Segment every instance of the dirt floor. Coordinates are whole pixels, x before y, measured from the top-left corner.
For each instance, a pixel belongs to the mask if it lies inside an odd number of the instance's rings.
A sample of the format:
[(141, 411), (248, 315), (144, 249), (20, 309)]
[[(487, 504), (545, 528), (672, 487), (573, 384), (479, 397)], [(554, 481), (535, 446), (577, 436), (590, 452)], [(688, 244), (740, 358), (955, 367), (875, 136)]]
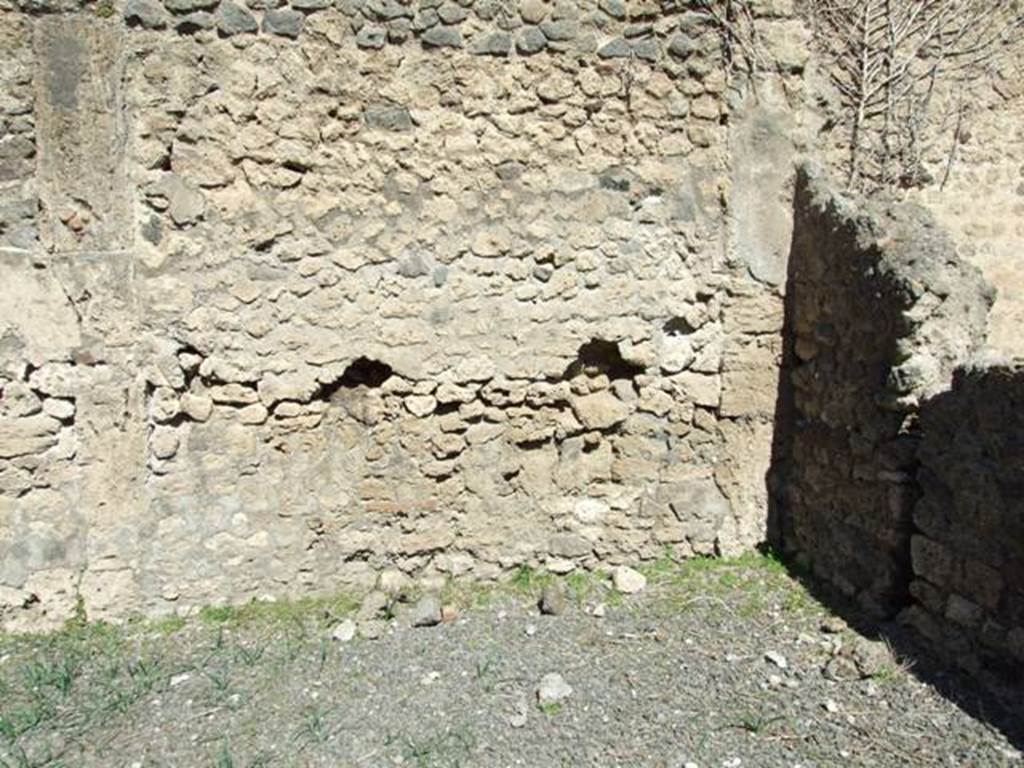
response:
[[(641, 766), (737, 768), (741, 766), (1024, 766), (1019, 751), (1001, 730), (973, 717), (924, 681), (883, 643), (862, 638), (818, 603), (775, 561), (752, 557), (730, 562), (657, 563), (644, 571), (649, 583), (639, 594), (624, 596), (599, 576), (571, 576), (556, 583), (525, 570), (508, 586), (486, 589), (453, 586), (445, 593), (446, 621), (436, 626), (408, 626), (431, 605), (392, 603), (379, 607), (382, 619), (356, 622), (355, 606), (343, 598), (210, 609), (195, 617), (114, 627), (83, 624), (46, 637), (0, 638), (0, 766), (189, 766)], [(545, 586), (554, 615), (541, 615), (536, 602)], [(347, 637), (354, 628), (380, 638)]]

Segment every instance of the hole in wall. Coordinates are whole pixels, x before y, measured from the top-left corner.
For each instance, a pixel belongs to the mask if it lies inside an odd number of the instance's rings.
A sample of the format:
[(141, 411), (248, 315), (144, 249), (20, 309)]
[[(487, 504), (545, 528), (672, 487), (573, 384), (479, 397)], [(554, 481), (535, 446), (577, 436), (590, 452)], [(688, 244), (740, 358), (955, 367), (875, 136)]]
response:
[(307, 173), (311, 168), (311, 166), (296, 160), (289, 159), (282, 162), (281, 166), (286, 169), (301, 174)]
[(526, 440), (521, 442), (517, 442), (516, 446), (519, 450), (526, 451), (540, 450), (551, 444), (551, 438), (547, 437), (537, 438), (538, 439)]
[(632, 174), (625, 170), (617, 167), (610, 167), (598, 176), (600, 188), (616, 192), (629, 193), (631, 185)]
[(684, 318), (680, 317), (674, 317), (666, 322), (663, 326), (664, 333), (668, 336), (680, 336), (689, 335), (697, 329)]
[(577, 359), (568, 366), (564, 374), (564, 379), (570, 379), (582, 373), (591, 376), (606, 375), (611, 379), (633, 379), (644, 371), (643, 367), (627, 361), (623, 358), (617, 343), (599, 339), (594, 339), (582, 345), (578, 350)]
[(346, 368), (341, 377), (335, 384), (335, 388), (345, 388), (352, 389), (357, 387), (378, 388), (393, 374), (393, 369), (388, 365), (380, 361), (363, 357), (359, 357)]
[(347, 366), (339, 379), (322, 385), (317, 396), (320, 400), (343, 407), (350, 417), (367, 426), (372, 426), (379, 421), (380, 415), (374, 407), (368, 404), (368, 390), (381, 387), (393, 373), (393, 369), (385, 363), (361, 356)]

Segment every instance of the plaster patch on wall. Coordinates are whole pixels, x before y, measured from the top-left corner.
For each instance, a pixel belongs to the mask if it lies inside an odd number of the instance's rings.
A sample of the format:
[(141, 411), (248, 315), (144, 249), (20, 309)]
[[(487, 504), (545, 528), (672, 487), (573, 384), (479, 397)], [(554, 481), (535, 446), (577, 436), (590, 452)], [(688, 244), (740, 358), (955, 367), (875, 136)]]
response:
[(125, 169), (126, 126), (122, 94), (123, 46), (121, 26), (88, 14), (40, 17), (33, 25), (35, 54), (37, 60), (36, 97), (39, 195), (43, 212), (41, 238), (45, 248), (61, 252), (100, 251), (130, 247), (132, 239), (131, 195)]

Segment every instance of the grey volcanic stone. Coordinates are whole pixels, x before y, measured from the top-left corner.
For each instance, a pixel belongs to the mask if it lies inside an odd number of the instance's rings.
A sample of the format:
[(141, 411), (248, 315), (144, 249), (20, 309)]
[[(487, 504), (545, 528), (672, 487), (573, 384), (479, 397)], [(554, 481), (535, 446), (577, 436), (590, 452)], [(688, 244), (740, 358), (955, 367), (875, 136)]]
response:
[(201, 10), (205, 10), (213, 8), (218, 4), (218, 0), (163, 0), (167, 9), (178, 14), (185, 14)]
[(436, 10), (428, 8), (419, 12), (413, 21), (412, 26), (413, 30), (420, 32), (436, 26), (440, 23), (440, 18)]
[(229, 0), (223, 0), (215, 15), (217, 27), (220, 33), (226, 36), (247, 33), (254, 33), (258, 31), (258, 24), (255, 18), (248, 10)]
[(680, 16), (679, 27), (680, 31), (687, 34), (698, 34), (706, 28), (711, 17), (707, 15), (689, 11)]
[(616, 37), (599, 48), (597, 52), (599, 57), (604, 58), (627, 58), (631, 55), (632, 48), (629, 42), (621, 37)]
[(635, 41), (632, 46), (633, 54), (638, 58), (653, 62), (658, 60), (660, 53), (660, 49), (657, 40), (649, 38)]
[(395, 44), (401, 44), (407, 41), (412, 35), (412, 23), (407, 19), (403, 18), (387, 23), (387, 34), (388, 42)]
[(574, 39), (578, 33), (578, 27), (575, 22), (568, 20), (560, 20), (556, 21), (546, 21), (540, 24), (540, 30), (547, 39), (553, 41), (565, 41)]
[(496, 175), (503, 181), (513, 181), (521, 176), (525, 169), (524, 164), (514, 161), (509, 161), (503, 163), (495, 168)]
[(369, 0), (366, 4), (363, 12), (371, 18), (382, 21), (388, 21), (404, 17), (412, 18), (413, 14), (412, 9), (399, 3), (394, 0)]
[(463, 48), (462, 36), (458, 28), (447, 26), (438, 26), (428, 30), (422, 35), (421, 39), (425, 45), (432, 47), (438, 47)]
[(198, 11), (189, 14), (181, 18), (177, 23), (175, 27), (178, 32), (184, 34), (193, 34), (198, 31), (212, 29), (215, 25), (215, 20), (213, 14), (205, 11)]
[(626, 7), (623, 0), (600, 0), (599, 4), (599, 8), (607, 14), (617, 19), (625, 19), (626, 15)]
[(391, 105), (386, 104), (367, 107), (364, 114), (367, 127), (391, 131), (404, 131), (412, 128), (411, 116), (406, 108), (399, 105)]
[(166, 28), (168, 17), (163, 6), (153, 0), (129, 0), (125, 5), (123, 14), (126, 24), (130, 27), (141, 27), (149, 29), (161, 29)]
[(451, 25), (457, 24), (465, 20), (469, 15), (468, 9), (450, 2), (447, 2), (437, 9), (437, 13), (444, 24)]
[(289, 9), (267, 11), (263, 18), (262, 28), (264, 32), (293, 39), (299, 37), (305, 17), (300, 12)]
[(622, 32), (625, 37), (630, 39), (649, 35), (653, 33), (653, 25), (649, 23), (628, 24)]
[(312, 12), (330, 7), (332, 5), (331, 0), (291, 0), (291, 6), (295, 9), (306, 12)]
[(561, 557), (574, 558), (583, 557), (591, 554), (593, 550), (593, 545), (586, 539), (581, 536), (571, 533), (559, 533), (552, 536), (549, 542), (549, 551), (553, 554)]
[(543, 50), (547, 45), (547, 39), (544, 34), (537, 27), (529, 27), (522, 32), (518, 37), (516, 43), (516, 48), (519, 53), (525, 55), (530, 55), (535, 54)]
[(543, 590), (539, 605), (541, 613), (547, 615), (560, 615), (566, 612), (567, 608), (567, 603), (564, 589), (560, 583), (554, 583), (546, 586)]
[(366, 25), (359, 32), (356, 37), (356, 43), (360, 48), (371, 49), (378, 49), (383, 48), (386, 43), (387, 31), (383, 28), (378, 26)]
[(686, 58), (693, 54), (697, 49), (697, 45), (689, 36), (680, 34), (673, 37), (669, 44), (668, 50), (671, 55), (681, 59)]
[(497, 32), (488, 35), (475, 41), (470, 49), (473, 54), (484, 55), (507, 56), (511, 50), (512, 44), (512, 39), (509, 34), (502, 32)]
[(420, 254), (412, 254), (405, 259), (400, 263), (397, 271), (399, 275), (408, 278), (414, 278), (426, 275), (430, 273), (430, 268), (423, 258)]
[(500, 0), (478, 0), (475, 5), (475, 10), (478, 17), (485, 20), (492, 20), (500, 11), (502, 6)]
[(532, 275), (533, 274), (535, 278), (542, 282), (548, 282), (554, 274), (554, 267), (549, 264), (541, 264), (534, 267)]
[(423, 627), (434, 626), (440, 624), (442, 620), (442, 607), (440, 599), (436, 594), (427, 594), (420, 598), (413, 607), (409, 615), (411, 625), (415, 627)]

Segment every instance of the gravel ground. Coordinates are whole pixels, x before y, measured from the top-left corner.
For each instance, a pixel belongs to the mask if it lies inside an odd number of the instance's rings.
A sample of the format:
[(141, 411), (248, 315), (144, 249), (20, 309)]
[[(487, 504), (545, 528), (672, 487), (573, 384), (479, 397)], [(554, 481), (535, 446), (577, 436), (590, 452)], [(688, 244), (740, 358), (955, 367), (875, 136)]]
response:
[[(115, 628), (91, 625), (37, 638), (0, 638), (0, 766), (453, 766), (715, 766), (1024, 766), (1019, 752), (1005, 733), (971, 716), (920, 679), (883, 644), (859, 637), (769, 559), (747, 558), (739, 562), (663, 563), (647, 568), (648, 586), (637, 595), (623, 596), (595, 576), (550, 582), (526, 571), (510, 586), (488, 590), (450, 589), (445, 601), (460, 608), (445, 624), (409, 628), (402, 605), (379, 639), (331, 639), (349, 606), (343, 599), (207, 610), (200, 617)], [(535, 603), (541, 589), (552, 582), (569, 597), (561, 615), (540, 615)], [(538, 687), (548, 674), (547, 687), (562, 699), (538, 701)]]

